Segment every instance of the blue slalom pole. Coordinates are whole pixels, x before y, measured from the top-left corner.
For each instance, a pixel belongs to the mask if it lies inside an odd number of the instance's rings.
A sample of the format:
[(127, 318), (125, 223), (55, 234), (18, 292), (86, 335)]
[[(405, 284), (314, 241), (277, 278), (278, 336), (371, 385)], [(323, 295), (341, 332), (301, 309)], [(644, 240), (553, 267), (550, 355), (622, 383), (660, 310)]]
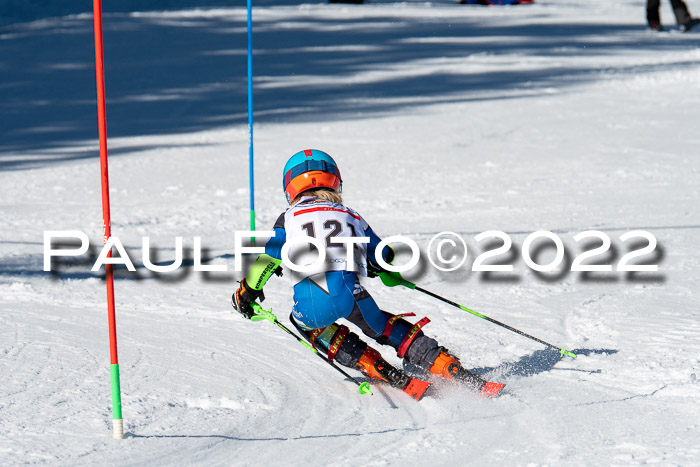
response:
[[(249, 136), (249, 162), (250, 196), (250, 225), (251, 231), (255, 231), (255, 216), (254, 193), (254, 163), (253, 140), (253, 80), (252, 57), (253, 48), (252, 47), (252, 0), (247, 0), (247, 73), (248, 95), (248, 114)], [(255, 238), (252, 238), (252, 242), (255, 243)]]

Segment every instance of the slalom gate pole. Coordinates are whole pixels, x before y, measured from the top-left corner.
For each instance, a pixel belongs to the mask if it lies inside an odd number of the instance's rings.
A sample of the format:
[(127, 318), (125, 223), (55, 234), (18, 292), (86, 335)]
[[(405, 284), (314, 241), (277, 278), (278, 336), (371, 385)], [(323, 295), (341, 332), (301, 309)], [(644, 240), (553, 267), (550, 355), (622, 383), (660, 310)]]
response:
[(251, 321), (256, 322), (265, 320), (269, 321), (296, 339), (300, 343), (310, 350), (320, 358), (347, 378), (353, 381), (358, 387), (358, 392), (363, 395), (368, 394), (373, 395), (372, 391), (368, 382), (361, 383), (339, 367), (319, 353), (317, 349), (290, 330), (285, 326), (279, 322), (275, 315), (269, 310), (264, 310), (261, 305), (252, 302), (251, 306), (257, 314), (251, 317)]
[[(100, 157), (103, 220), (103, 235), (105, 244), (111, 236), (111, 223), (109, 193), (108, 160), (106, 124), (106, 111), (102, 27), (102, 7), (101, 0), (93, 0), (96, 74), (98, 119)], [(113, 438), (123, 439), (124, 432), (121, 405), (121, 397), (116, 328), (114, 291), (113, 272), (113, 264), (105, 264), (105, 277), (106, 281), (110, 353), (110, 370), (113, 422)], [(111, 250), (107, 255), (109, 259), (112, 255)]]
[[(249, 137), (249, 173), (250, 195), (250, 230), (255, 232), (255, 215), (254, 192), (254, 162), (253, 139), (253, 69), (252, 54), (253, 50), (252, 45), (252, 0), (247, 0), (247, 71), (248, 115)], [(251, 240), (254, 245), (255, 241), (254, 236)]]
[(576, 359), (576, 355), (565, 348), (556, 346), (496, 320), (468, 308), (453, 301), (422, 288), (403, 278), (398, 273), (384, 272), (379, 274), (384, 284), (389, 286), (402, 285), (406, 287), (423, 293), (478, 317), (486, 320), (525, 337), (559, 351), (562, 357), (565, 355)]

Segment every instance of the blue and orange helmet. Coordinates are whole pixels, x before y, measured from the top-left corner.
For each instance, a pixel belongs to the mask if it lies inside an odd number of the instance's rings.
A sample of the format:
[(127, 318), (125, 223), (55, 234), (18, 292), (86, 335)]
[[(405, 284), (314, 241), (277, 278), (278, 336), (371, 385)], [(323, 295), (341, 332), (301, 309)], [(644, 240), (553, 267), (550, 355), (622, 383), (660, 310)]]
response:
[(322, 151), (314, 149), (306, 149), (298, 152), (291, 157), (285, 165), (283, 172), (283, 189), (289, 204), (300, 193), (307, 190), (315, 188), (329, 188), (334, 190), (340, 192), (342, 188), (342, 181), (339, 169), (331, 156)]

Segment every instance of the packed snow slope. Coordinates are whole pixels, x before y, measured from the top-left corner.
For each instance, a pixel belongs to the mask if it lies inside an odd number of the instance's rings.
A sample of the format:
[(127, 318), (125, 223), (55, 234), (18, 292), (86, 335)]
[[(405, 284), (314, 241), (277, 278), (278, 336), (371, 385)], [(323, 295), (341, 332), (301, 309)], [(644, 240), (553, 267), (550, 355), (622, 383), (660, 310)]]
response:
[[(92, 15), (70, 10), (0, 27), (0, 465), (626, 465), (630, 464), (697, 465), (699, 461), (700, 337), (700, 34), (647, 32), (642, 1), (541, 0), (532, 6), (473, 8), (446, 2), (380, 2), (357, 6), (267, 3), (255, 8), (255, 193), (258, 229), (269, 228), (286, 206), (280, 187), (282, 165), (293, 152), (313, 146), (334, 155), (344, 176), (344, 198), (383, 236), (402, 234), (417, 242), (425, 254), (434, 234), (452, 230), (467, 242), (470, 257), (456, 272), (439, 272), (427, 262), (406, 275), (419, 285), (556, 345), (576, 350), (578, 359), (565, 358), (535, 342), (408, 289), (388, 288), (371, 278), (364, 282), (383, 309), (431, 317), (425, 330), (481, 374), (508, 387), (497, 400), (484, 400), (464, 390), (443, 385), (437, 395), (417, 403), (398, 391), (374, 384), (375, 396), (365, 396), (274, 325), (246, 321), (232, 311), (228, 299), (242, 273), (234, 272), (234, 232), (249, 228), (245, 8), (187, 8), (179, 2), (146, 12), (105, 11), (104, 25), (113, 236), (119, 236), (137, 267), (135, 274), (121, 268), (115, 285), (126, 440), (112, 440), (105, 285), (100, 273), (89, 271), (102, 243)], [(150, 236), (153, 261), (172, 261), (176, 237), (183, 237), (188, 258), (196, 235), (201, 238), (211, 265), (228, 265), (229, 272), (201, 273), (185, 267), (172, 274), (153, 274), (142, 265), (141, 237)], [(43, 272), (43, 234), (53, 230), (80, 230), (90, 235), (93, 256), (55, 260), (53, 273)], [(554, 258), (553, 247), (522, 248), (527, 235), (538, 230), (550, 230), (564, 241), (566, 254), (558, 271), (536, 274), (521, 257), (524, 249), (544, 265)], [(574, 241), (575, 234), (598, 229), (613, 240), (611, 250), (588, 261), (613, 265), (613, 272), (570, 272), (572, 259), (601, 240)], [(490, 229), (509, 233), (514, 247), (491, 261), (515, 265), (511, 273), (472, 272), (475, 257), (501, 242), (473, 238)], [(622, 233), (644, 229), (659, 241), (655, 249), (631, 262), (658, 265), (658, 272), (623, 273), (615, 270), (623, 255), (648, 243), (641, 238), (621, 242)], [(265, 304), (286, 324), (292, 304), (291, 288), (285, 277), (268, 282)], [(18, 15), (16, 2), (5, 2), (7, 16)], [(671, 27), (671, 9), (664, 4), (664, 21)], [(392, 363), (400, 363), (385, 346), (381, 351)]]

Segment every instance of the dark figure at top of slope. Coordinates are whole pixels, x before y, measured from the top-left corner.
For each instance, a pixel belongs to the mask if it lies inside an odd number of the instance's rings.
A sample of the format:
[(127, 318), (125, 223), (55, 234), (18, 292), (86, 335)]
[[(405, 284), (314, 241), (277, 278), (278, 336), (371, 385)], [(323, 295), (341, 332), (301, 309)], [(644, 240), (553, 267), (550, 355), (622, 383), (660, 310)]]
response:
[[(700, 23), (700, 19), (694, 18), (690, 15), (688, 8), (683, 0), (670, 0), (679, 28), (683, 33), (689, 31)], [(660, 6), (660, 0), (647, 0), (646, 16), (650, 29), (658, 31), (663, 31), (664, 29), (661, 23), (659, 10)]]

